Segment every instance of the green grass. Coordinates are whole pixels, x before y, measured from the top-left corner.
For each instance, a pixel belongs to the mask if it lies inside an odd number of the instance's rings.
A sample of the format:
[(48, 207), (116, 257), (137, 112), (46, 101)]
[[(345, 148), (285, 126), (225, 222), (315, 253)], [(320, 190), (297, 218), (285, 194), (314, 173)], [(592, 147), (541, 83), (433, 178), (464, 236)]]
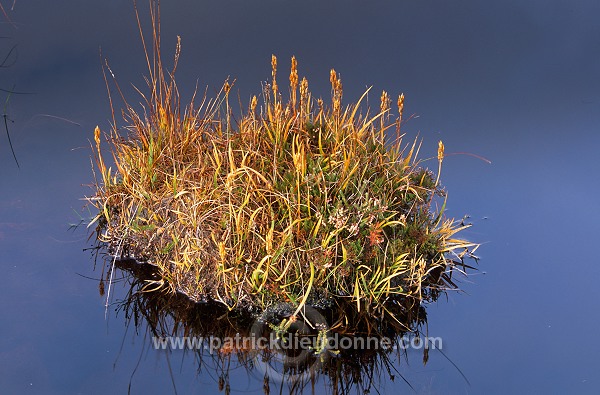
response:
[(404, 95), (393, 105), (388, 93), (382, 92), (380, 106), (375, 112), (364, 108), (366, 93), (353, 104), (342, 104), (342, 82), (334, 69), (330, 72), (331, 100), (313, 98), (306, 78), (299, 80), (296, 60), (292, 57), (287, 96), (282, 94), (279, 84), (277, 58), (272, 57), (272, 79), (260, 95), (251, 97), (248, 108), (234, 118), (230, 100), (232, 86), (226, 81), (217, 97), (181, 102), (174, 76), (180, 49), (178, 42), (174, 67), (167, 71), (162, 63), (154, 13), (153, 56), (148, 56), (148, 88), (143, 97), (144, 108), (133, 108), (122, 95), (125, 135), (116, 127), (104, 134), (96, 127), (94, 148), (97, 180), (91, 201), (97, 209), (96, 223), (99, 241), (107, 245), (111, 254), (135, 259), (156, 266), (160, 279), (147, 283), (147, 288), (182, 292), (194, 301), (207, 297), (231, 308), (249, 307), (262, 309), (279, 302), (291, 302), (299, 312), (304, 304), (330, 303), (367, 317), (395, 317), (390, 306), (418, 307), (423, 300), (434, 300), (440, 292), (455, 287), (450, 274), (476, 244), (455, 237), (465, 226), (444, 217), (445, 195), (438, 180), (445, 151), (439, 142), (437, 174), (423, 167), (418, 157), (419, 141), (403, 144), (401, 131)]

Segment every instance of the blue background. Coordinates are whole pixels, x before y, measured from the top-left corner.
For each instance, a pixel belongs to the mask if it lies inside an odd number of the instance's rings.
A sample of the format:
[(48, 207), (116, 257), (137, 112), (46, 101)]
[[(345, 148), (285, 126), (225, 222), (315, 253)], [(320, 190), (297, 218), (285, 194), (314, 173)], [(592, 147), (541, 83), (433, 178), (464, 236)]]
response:
[[(371, 100), (377, 104), (380, 91), (406, 94), (405, 114), (416, 115), (404, 127), (408, 142), (418, 135), (423, 139), (422, 158), (434, 158), (440, 138), (449, 152), (467, 152), (490, 158), (492, 165), (468, 155), (447, 155), (441, 177), (449, 193), (447, 214), (457, 218), (469, 213), (474, 226), (462, 235), (481, 244), (479, 272), (460, 280), (463, 291), (428, 307), (430, 335), (443, 337), (444, 351), (469, 379), (470, 386), (444, 357), (433, 351), (426, 367), (415, 352), (398, 369), (421, 394), (597, 393), (600, 343), (598, 239), (599, 231), (600, 59), (600, 3), (595, 1), (364, 1), (174, 1), (162, 4), (163, 49), (166, 60), (171, 58), (178, 34), (183, 38), (178, 81), (183, 96), (189, 98), (196, 84), (211, 96), (228, 76), (234, 77), (243, 104), (260, 91), (260, 82), (270, 79), (270, 54), (278, 55), (282, 86), (293, 54), (298, 58), (300, 75), (308, 77), (312, 91), (326, 98), (329, 93), (329, 70), (334, 67), (342, 76), (345, 103), (356, 101), (367, 87), (374, 86)], [(68, 231), (69, 224), (78, 222), (84, 196), (91, 196), (90, 140), (96, 125), (109, 130), (110, 110), (101, 70), (100, 47), (132, 103), (140, 102), (131, 84), (144, 88), (145, 62), (130, 1), (15, 1), (1, 1), (14, 25), (2, 18), (0, 53), (7, 53), (13, 44), (19, 45), (15, 65), (0, 70), (0, 88), (33, 93), (11, 96), (3, 113), (12, 121), (9, 132), (22, 169), (15, 167), (5, 134), (0, 134), (0, 265), (3, 281), (0, 287), (0, 393), (60, 394), (125, 393), (131, 379), (132, 393), (168, 393), (174, 391), (165, 355), (149, 349), (149, 339), (125, 328), (123, 314), (104, 317), (104, 300), (98, 294), (96, 282), (77, 275), (99, 278), (100, 270), (94, 272), (85, 230)], [(174, 352), (170, 359), (178, 393), (218, 392), (215, 374), (204, 368), (199, 374), (194, 359)], [(262, 383), (239, 369), (232, 375), (232, 393), (261, 393)], [(382, 393), (411, 392), (405, 383), (380, 381)], [(148, 30), (147, 3), (142, 1), (140, 12)], [(117, 284), (116, 295), (124, 296), (123, 284)], [(436, 159), (425, 163), (436, 169)]]

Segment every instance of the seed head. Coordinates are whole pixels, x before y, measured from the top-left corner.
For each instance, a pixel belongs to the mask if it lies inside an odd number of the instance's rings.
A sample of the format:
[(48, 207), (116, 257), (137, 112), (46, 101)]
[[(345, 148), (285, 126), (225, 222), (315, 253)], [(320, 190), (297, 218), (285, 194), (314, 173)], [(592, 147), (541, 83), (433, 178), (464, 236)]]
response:
[(277, 59), (275, 55), (272, 55), (271, 66), (272, 64), (272, 88), (275, 98), (277, 95), (278, 89), (276, 80), (277, 68)]
[(402, 119), (402, 117), (404, 106), (404, 94), (401, 94), (398, 98), (397, 104), (398, 106), (399, 118)]
[(296, 59), (294, 55), (291, 59), (290, 83), (290, 86), (294, 92), (298, 85), (297, 59), (296, 61)]
[(388, 93), (384, 90), (382, 93), (380, 100), (380, 110), (382, 113), (387, 111), (390, 107), (390, 101)]

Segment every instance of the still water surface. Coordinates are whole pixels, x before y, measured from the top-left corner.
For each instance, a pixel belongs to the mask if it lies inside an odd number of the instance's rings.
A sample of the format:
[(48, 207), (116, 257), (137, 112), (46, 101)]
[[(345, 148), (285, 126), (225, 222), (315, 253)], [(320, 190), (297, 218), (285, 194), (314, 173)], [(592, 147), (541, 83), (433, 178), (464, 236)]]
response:
[[(314, 90), (327, 96), (329, 68), (334, 67), (342, 76), (346, 101), (356, 100), (367, 86), (406, 94), (406, 112), (418, 115), (404, 129), (411, 138), (418, 134), (424, 139), (422, 157), (434, 156), (440, 138), (449, 152), (471, 152), (489, 158), (491, 165), (467, 155), (448, 156), (441, 176), (449, 192), (448, 214), (459, 218), (468, 213), (474, 225), (464, 236), (482, 243), (480, 271), (461, 281), (463, 291), (429, 306), (429, 335), (443, 337), (445, 353), (470, 381), (470, 385), (441, 353), (432, 352), (426, 367), (416, 351), (396, 367), (420, 394), (535, 393), (597, 393), (598, 380), (600, 272), (596, 250), (600, 213), (597, 197), (600, 192), (598, 148), (600, 144), (600, 31), (596, 23), (600, 8), (596, 2), (532, 1), (487, 5), (473, 0), (456, 5), (438, 3), (390, 2), (381, 3), (341, 2), (284, 5), (277, 2), (204, 2), (178, 1), (163, 5), (163, 45), (173, 44), (178, 33), (184, 42), (178, 81), (185, 97), (197, 83), (213, 92), (228, 75), (236, 78), (242, 102), (260, 90), (260, 81), (268, 79), (271, 52), (282, 60), (296, 54), (301, 74), (307, 75)], [(110, 114), (101, 72), (100, 47), (128, 95), (136, 101), (130, 82), (143, 87), (144, 62), (131, 4), (127, 2), (17, 1), (9, 15), (14, 24), (3, 23), (1, 47), (6, 53), (16, 43), (19, 54), (13, 66), (0, 70), (0, 88), (33, 93), (11, 96), (5, 109), (20, 169), (13, 162), (5, 135), (0, 138), (0, 264), (4, 280), (0, 289), (0, 393), (45, 394), (155, 393), (218, 393), (218, 374), (208, 366), (199, 371), (193, 355), (174, 352), (169, 356), (151, 349), (149, 339), (112, 306), (105, 320), (104, 299), (98, 294), (98, 276), (84, 226), (72, 231), (69, 226), (89, 217), (81, 198), (92, 193), (89, 140), (96, 125), (108, 129)], [(262, 393), (262, 380), (241, 368), (230, 371), (232, 393)], [(403, 380), (388, 381), (383, 374), (376, 387), (383, 393), (414, 393)], [(117, 282), (113, 302), (126, 295), (126, 282)], [(325, 382), (319, 382), (315, 392), (325, 392)]]

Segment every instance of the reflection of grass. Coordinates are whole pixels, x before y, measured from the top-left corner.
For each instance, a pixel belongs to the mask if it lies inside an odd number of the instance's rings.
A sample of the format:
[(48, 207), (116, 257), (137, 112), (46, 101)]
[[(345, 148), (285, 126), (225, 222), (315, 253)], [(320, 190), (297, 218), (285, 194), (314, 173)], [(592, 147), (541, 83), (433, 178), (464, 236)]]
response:
[[(446, 256), (454, 251), (461, 257), (474, 245), (453, 236), (464, 227), (443, 218), (443, 210), (433, 211), (434, 197), (442, 194), (438, 179), (444, 154), (441, 141), (438, 152), (438, 176), (420, 166), (417, 142), (402, 148), (400, 133), (403, 96), (398, 99), (398, 119), (391, 119), (391, 98), (383, 92), (380, 107), (374, 114), (361, 109), (362, 98), (355, 104), (342, 106), (342, 83), (336, 71), (331, 71), (331, 102), (313, 99), (306, 79), (299, 80), (294, 57), (289, 76), (289, 99), (284, 100), (277, 79), (277, 58), (272, 58), (272, 81), (265, 86), (260, 99), (253, 96), (248, 109), (234, 119), (230, 104), (231, 84), (226, 81), (216, 99), (203, 98), (201, 106), (181, 104), (172, 69), (167, 73), (161, 61), (158, 36), (154, 34), (154, 57), (149, 56), (149, 93), (144, 98), (143, 112), (126, 103), (124, 113), (128, 134), (121, 137), (116, 129), (105, 135), (115, 167), (108, 167), (99, 128), (95, 130), (96, 162), (100, 175), (92, 201), (99, 210), (97, 217), (100, 240), (107, 243), (114, 253), (150, 263), (158, 268), (161, 276), (149, 286), (181, 291), (194, 300), (209, 297), (231, 308), (246, 306), (266, 307), (278, 301), (291, 302), (299, 310), (305, 303), (337, 302), (378, 317), (388, 314), (392, 305), (417, 306), (424, 299), (434, 299), (441, 288), (454, 287), (449, 272), (457, 263)], [(386, 145), (386, 132), (395, 129), (397, 139)], [(175, 58), (176, 65), (180, 47), (178, 42)]]
[(7, 90), (8, 94), (6, 101), (5, 100), (4, 110), (2, 115), (5, 129), (9, 146), (16, 164), (19, 169), (21, 167), (20, 166), (15, 153), (10, 136), (9, 129), (9, 121), (7, 113), (7, 109), (9, 101), (12, 91), (8, 91)]
[[(14, 85), (12, 90), (0, 89), (0, 91), (7, 93), (7, 96), (4, 105), (2, 117), (8, 141), (13, 157), (18, 168), (20, 168), (12, 143), (10, 136), (9, 129), (9, 121), (7, 113), (7, 109), (11, 95), (19, 92), (14, 92)], [(10, 50), (9, 50), (0, 64), (0, 68), (4, 68), (12, 66), (16, 60), (16, 45), (13, 45)], [(7, 13), (2, 3), (0, 3), (0, 12), (6, 20), (6, 21), (14, 26), (14, 24)], [(10, 10), (14, 9), (15, 4), (17, 0), (15, 0), (12, 5)]]
[[(413, 386), (397, 369), (397, 362), (410, 356), (404, 348), (385, 348), (382, 335), (366, 336), (361, 332), (344, 333), (334, 328), (328, 328), (327, 322), (315, 312), (304, 315), (287, 317), (289, 310), (282, 304), (258, 316), (243, 310), (230, 311), (220, 303), (193, 303), (183, 295), (159, 292), (140, 292), (146, 280), (156, 278), (155, 270), (150, 265), (140, 265), (130, 260), (120, 260), (118, 266), (123, 271), (133, 273), (133, 277), (126, 276), (131, 283), (128, 294), (117, 308), (125, 313), (127, 327), (133, 321), (137, 331), (153, 336), (153, 344), (169, 337), (188, 339), (186, 352), (196, 353), (199, 370), (218, 378), (218, 388), (227, 394), (230, 390), (230, 373), (243, 368), (253, 377), (263, 381), (263, 392), (268, 395), (272, 389), (286, 387), (289, 394), (301, 394), (320, 385), (324, 386), (321, 392), (335, 394), (368, 393), (386, 381), (398, 377), (414, 390)], [(423, 336), (418, 325), (410, 336), (391, 327), (382, 328), (387, 344), (400, 346), (405, 339)], [(343, 347), (333, 339), (344, 337), (357, 347)], [(179, 349), (167, 340), (163, 349), (172, 350)], [(256, 341), (261, 337), (268, 340), (264, 343)]]

